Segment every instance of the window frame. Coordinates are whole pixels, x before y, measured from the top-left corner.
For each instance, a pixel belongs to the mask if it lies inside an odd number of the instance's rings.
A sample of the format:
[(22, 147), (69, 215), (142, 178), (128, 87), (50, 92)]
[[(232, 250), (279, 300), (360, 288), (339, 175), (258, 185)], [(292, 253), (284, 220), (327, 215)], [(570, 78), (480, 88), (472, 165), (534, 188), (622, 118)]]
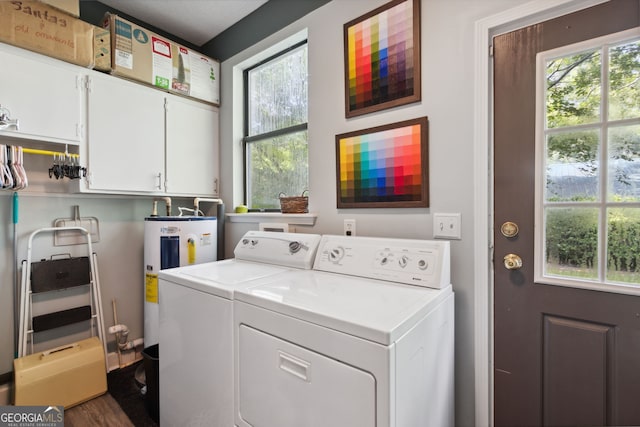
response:
[(256, 135), (249, 135), (249, 114), (250, 106), (249, 75), (251, 71), (280, 57), (282, 57), (298, 49), (302, 46), (307, 45), (308, 50), (308, 38), (303, 39), (248, 67), (243, 70), (243, 136), (242, 140), (243, 172), (244, 183), (243, 190), (243, 196), (244, 202), (248, 207), (248, 212), (281, 212), (281, 209), (274, 208), (270, 209), (255, 209), (249, 206), (249, 173), (248, 144), (259, 141), (266, 140), (285, 135), (308, 130), (308, 114), (307, 116), (307, 122)]
[[(630, 124), (640, 124), (640, 117), (631, 119), (611, 120), (608, 116), (609, 101), (608, 96), (609, 86), (608, 49), (613, 46), (640, 39), (640, 27), (539, 53), (536, 62), (536, 72), (535, 183), (535, 220), (536, 228), (534, 240), (534, 284), (554, 285), (634, 295), (640, 295), (640, 286), (607, 280), (607, 254), (608, 222), (607, 213), (610, 208), (621, 208), (625, 207), (640, 208), (640, 202), (614, 202), (606, 197), (608, 189), (608, 141), (609, 129)], [(549, 129), (546, 126), (546, 65), (547, 61), (573, 54), (577, 54), (590, 50), (600, 50), (602, 66), (600, 118), (597, 122)], [(595, 201), (573, 202), (553, 202), (545, 200), (546, 182), (546, 144), (547, 136), (566, 131), (591, 130), (599, 131), (600, 139), (598, 150), (599, 176), (599, 199)], [(548, 274), (545, 267), (546, 241), (546, 211), (547, 207), (581, 207), (598, 209), (598, 216), (597, 279), (582, 279)]]

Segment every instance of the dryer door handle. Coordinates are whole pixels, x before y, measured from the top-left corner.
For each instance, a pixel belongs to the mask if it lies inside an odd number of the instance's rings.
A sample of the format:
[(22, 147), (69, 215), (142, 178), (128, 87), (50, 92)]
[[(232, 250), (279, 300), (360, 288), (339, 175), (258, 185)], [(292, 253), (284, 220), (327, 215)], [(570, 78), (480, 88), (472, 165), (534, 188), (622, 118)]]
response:
[(284, 371), (306, 382), (311, 382), (310, 375), (310, 371), (311, 363), (289, 354), (279, 350), (279, 367)]

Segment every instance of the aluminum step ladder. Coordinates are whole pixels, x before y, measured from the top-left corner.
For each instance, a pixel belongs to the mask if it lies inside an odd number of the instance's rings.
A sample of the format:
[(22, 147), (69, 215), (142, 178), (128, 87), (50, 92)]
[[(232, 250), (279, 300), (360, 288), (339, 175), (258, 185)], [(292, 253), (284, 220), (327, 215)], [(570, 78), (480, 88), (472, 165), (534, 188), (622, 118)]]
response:
[[(22, 261), (22, 274), (20, 300), (20, 320), (18, 344), (18, 357), (25, 356), (34, 352), (34, 335), (41, 332), (89, 320), (91, 338), (97, 335), (102, 345), (105, 356), (105, 367), (108, 371), (106, 342), (104, 335), (104, 325), (99, 278), (97, 263), (97, 256), (92, 249), (91, 234), (84, 227), (52, 227), (35, 230), (29, 237), (27, 251), (27, 259)], [(43, 233), (54, 233), (60, 231), (69, 231), (78, 232), (86, 238), (87, 256), (73, 258), (53, 259), (33, 262), (33, 244), (36, 236)], [(58, 291), (81, 287), (88, 286), (88, 304), (67, 309), (45, 313), (37, 316), (33, 315), (33, 300), (35, 295), (48, 293), (48, 297), (52, 299)]]

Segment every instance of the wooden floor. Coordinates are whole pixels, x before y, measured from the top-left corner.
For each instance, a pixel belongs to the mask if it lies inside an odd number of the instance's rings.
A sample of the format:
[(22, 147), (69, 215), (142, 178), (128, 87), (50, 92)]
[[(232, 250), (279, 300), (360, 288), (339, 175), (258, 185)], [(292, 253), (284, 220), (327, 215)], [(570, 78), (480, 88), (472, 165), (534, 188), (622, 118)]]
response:
[(71, 427), (102, 426), (133, 427), (134, 425), (109, 393), (105, 394), (84, 403), (71, 408), (64, 411), (65, 427)]

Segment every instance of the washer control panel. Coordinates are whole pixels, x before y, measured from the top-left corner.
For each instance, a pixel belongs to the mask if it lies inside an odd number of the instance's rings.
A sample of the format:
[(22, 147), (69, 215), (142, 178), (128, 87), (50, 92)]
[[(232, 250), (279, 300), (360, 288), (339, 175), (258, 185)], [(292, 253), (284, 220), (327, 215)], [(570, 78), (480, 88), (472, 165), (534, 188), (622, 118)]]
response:
[(311, 269), (321, 237), (320, 235), (312, 234), (257, 231), (249, 231), (243, 236), (235, 247), (234, 254), (237, 259), (266, 263), (297, 268)]
[(450, 285), (450, 250), (448, 241), (439, 241), (385, 238), (334, 236), (323, 236), (319, 246), (313, 269), (344, 274), (435, 288), (441, 288)]

